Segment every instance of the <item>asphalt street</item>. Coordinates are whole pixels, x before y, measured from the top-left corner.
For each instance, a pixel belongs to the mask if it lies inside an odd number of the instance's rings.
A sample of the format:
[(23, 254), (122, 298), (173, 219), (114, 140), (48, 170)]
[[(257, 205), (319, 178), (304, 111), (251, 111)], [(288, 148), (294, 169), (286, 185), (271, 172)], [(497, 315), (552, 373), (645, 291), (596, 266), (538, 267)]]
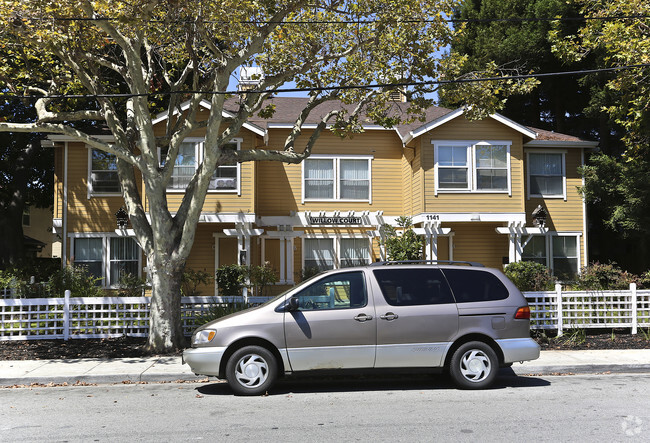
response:
[(0, 388), (0, 441), (240, 441), (244, 439), (260, 441), (508, 441), (514, 440), (555, 441), (647, 441), (650, 437), (650, 374), (616, 374), (552, 376), (516, 376), (506, 373), (498, 378), (494, 388), (482, 391), (463, 391), (455, 389), (445, 377), (406, 375), (378, 378), (289, 379), (280, 383), (267, 397), (235, 397), (224, 383), (159, 383), (53, 387)]

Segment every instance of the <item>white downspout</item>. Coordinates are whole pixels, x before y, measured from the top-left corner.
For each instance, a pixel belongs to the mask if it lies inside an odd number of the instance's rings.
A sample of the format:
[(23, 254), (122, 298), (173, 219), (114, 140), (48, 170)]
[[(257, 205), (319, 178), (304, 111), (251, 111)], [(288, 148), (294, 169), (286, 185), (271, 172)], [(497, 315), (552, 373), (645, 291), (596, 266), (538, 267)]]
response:
[(68, 144), (67, 140), (64, 144), (64, 169), (63, 198), (63, 206), (62, 223), (63, 227), (62, 232), (62, 246), (63, 268), (67, 267), (68, 256), (67, 245), (68, 238), (67, 237), (67, 217), (68, 195)]

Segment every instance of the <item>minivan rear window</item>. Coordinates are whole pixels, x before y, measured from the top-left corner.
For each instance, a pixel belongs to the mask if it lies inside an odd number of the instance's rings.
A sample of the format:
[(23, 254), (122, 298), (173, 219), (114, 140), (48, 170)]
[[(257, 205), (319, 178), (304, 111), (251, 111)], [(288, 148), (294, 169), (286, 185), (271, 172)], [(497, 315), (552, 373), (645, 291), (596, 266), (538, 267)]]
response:
[(457, 303), (464, 303), (502, 300), (508, 298), (509, 292), (498, 277), (491, 273), (479, 270), (469, 269), (445, 269), (444, 273), (450, 285)]
[(385, 299), (389, 305), (396, 306), (429, 305), (436, 304), (455, 303), (448, 285), (439, 269), (409, 268), (401, 268), (397, 267), (389, 269), (379, 269), (373, 271)]

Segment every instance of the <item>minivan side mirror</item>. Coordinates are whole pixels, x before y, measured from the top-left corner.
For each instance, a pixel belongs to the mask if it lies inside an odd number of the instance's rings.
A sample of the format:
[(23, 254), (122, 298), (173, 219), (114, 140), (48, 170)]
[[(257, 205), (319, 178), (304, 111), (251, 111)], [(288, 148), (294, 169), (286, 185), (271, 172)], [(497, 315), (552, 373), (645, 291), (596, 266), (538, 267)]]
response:
[(289, 299), (288, 306), (288, 311), (296, 311), (299, 309), (300, 305), (300, 303), (299, 298), (294, 296)]

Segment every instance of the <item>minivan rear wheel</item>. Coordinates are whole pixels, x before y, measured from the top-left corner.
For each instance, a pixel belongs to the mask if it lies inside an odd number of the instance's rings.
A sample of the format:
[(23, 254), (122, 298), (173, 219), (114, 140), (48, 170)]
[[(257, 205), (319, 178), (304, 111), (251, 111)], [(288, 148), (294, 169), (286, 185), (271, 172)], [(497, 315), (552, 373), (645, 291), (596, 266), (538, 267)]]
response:
[(233, 353), (228, 360), (226, 367), (226, 377), (229, 385), (236, 395), (261, 395), (268, 391), (275, 381), (277, 377), (277, 361), (272, 352), (265, 348), (260, 346), (245, 346)]
[(449, 371), (452, 378), (457, 386), (463, 389), (482, 389), (490, 386), (496, 377), (499, 365), (497, 356), (495, 352), (488, 344), (478, 341), (471, 341), (460, 346), (453, 354), (450, 363)]

